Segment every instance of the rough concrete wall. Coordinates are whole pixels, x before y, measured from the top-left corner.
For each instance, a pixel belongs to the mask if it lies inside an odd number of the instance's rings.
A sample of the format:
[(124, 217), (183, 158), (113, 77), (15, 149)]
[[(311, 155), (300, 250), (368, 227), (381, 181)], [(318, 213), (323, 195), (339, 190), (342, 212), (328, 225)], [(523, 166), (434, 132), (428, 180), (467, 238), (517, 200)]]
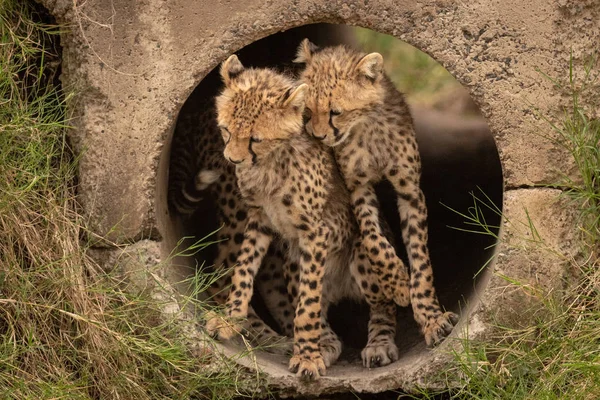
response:
[[(560, 295), (567, 285), (573, 273), (568, 267), (578, 256), (579, 252), (577, 232), (574, 230), (577, 211), (559, 191), (554, 189), (519, 189), (506, 192), (503, 214), (503, 224), (494, 265), (489, 276), (490, 280), (486, 285), (480, 296), (470, 300), (476, 307), (471, 316), (477, 315), (477, 319), (492, 326), (511, 326), (516, 328), (529, 326), (533, 319), (526, 312), (534, 313), (540, 308), (541, 294), (550, 295)], [(493, 332), (489, 331), (484, 336)]]
[[(563, 287), (563, 257), (575, 257), (572, 212), (559, 201), (559, 190), (530, 189), (532, 185), (555, 182), (561, 173), (573, 171), (568, 156), (541, 136), (553, 136), (548, 124), (532, 111), (532, 104), (544, 115), (556, 115), (568, 99), (536, 70), (565, 79), (571, 48), (578, 67), (587, 53), (597, 50), (600, 42), (600, 3), (593, 0), (479, 0), (458, 2), (447, 0), (331, 0), (283, 0), (275, 2), (248, 0), (214, 2), (179, 0), (90, 0), (80, 3), (69, 0), (41, 0), (59, 21), (71, 27), (61, 40), (64, 47), (63, 81), (66, 87), (75, 89), (73, 141), (81, 155), (79, 195), (93, 232), (119, 243), (148, 238), (170, 237), (169, 230), (176, 229), (166, 215), (166, 156), (174, 124), (181, 106), (203, 77), (230, 54), (260, 38), (285, 29), (316, 22), (326, 22), (358, 25), (396, 36), (422, 49), (444, 65), (470, 92), (487, 118), (501, 154), (505, 183), (505, 219), (495, 267), (487, 273), (455, 333), (473, 338), (486, 337), (488, 322), (509, 320), (521, 311), (527, 291), (511, 289), (501, 275), (517, 277), (525, 283), (553, 289)], [(330, 392), (342, 390), (375, 391), (420, 386), (439, 387), (447, 383), (435, 379), (449, 360), (443, 354), (459, 342), (448, 339), (438, 351), (420, 355), (412, 352), (402, 363), (371, 371), (353, 366), (341, 373), (337, 366), (315, 386), (299, 388), (282, 365), (261, 361), (272, 377), (272, 383), (288, 394)], [(522, 223), (530, 217), (547, 249), (531, 246), (531, 234)], [(136, 243), (137, 247), (149, 246), (148, 254), (159, 254), (155, 240)], [(171, 282), (180, 273), (173, 268), (163, 272)]]
[(507, 189), (555, 181), (559, 171), (571, 171), (567, 156), (539, 134), (553, 135), (548, 125), (531, 112), (531, 102), (545, 114), (555, 113), (563, 99), (536, 69), (552, 76), (564, 75), (569, 55), (566, 49), (575, 48), (579, 57), (599, 42), (598, 15), (600, 5), (592, 1), (548, 0), (481, 0), (470, 2), (389, 0), (320, 1), (316, 0), (265, 2), (258, 0), (244, 0), (236, 2), (138, 1), (133, 0), (73, 2), (69, 0), (44, 0), (45, 4), (60, 21), (72, 27), (63, 39), (65, 64), (64, 82), (78, 90), (74, 138), (78, 150), (83, 151), (80, 169), (80, 197), (96, 233), (103, 235), (110, 232), (113, 240), (124, 241), (161, 236), (156, 213), (165, 214), (156, 204), (158, 163), (178, 112), (186, 98), (203, 76), (231, 53), (255, 40), (280, 30), (315, 22), (330, 22), (358, 25), (396, 36), (427, 52), (440, 62), (462, 83), (468, 87), (487, 118), (497, 141), (503, 164)]

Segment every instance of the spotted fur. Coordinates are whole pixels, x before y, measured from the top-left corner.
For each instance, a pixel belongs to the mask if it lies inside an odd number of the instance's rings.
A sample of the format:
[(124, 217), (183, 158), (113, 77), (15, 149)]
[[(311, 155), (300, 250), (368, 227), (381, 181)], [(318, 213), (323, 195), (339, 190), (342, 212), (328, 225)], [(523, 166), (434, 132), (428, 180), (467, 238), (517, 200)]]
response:
[[(232, 278), (232, 290), (228, 299), (228, 316), (233, 319), (246, 317), (255, 277), (270, 241), (279, 236), (286, 242), (288, 263), (286, 271), (289, 292), (296, 307), (294, 322), (294, 356), (290, 359), (289, 369), (305, 380), (317, 379), (338, 358), (341, 351), (341, 342), (327, 324), (326, 315), (328, 306), (346, 297), (356, 299), (365, 298), (371, 307), (368, 343), (362, 354), (365, 366), (384, 365), (396, 360), (399, 355), (394, 341), (395, 329), (395, 311), (393, 302), (385, 299), (369, 264), (366, 250), (362, 245), (350, 206), (348, 192), (337, 172), (332, 153), (318, 141), (303, 133), (302, 116), (307, 85), (297, 86), (293, 81), (268, 69), (245, 69), (236, 56), (231, 56), (220, 68), (226, 88), (217, 99), (218, 121), (225, 142), (224, 157), (235, 165), (240, 191), (248, 207), (249, 218), (239, 259)], [(208, 329), (222, 339), (230, 339), (236, 332), (230, 322), (215, 319)]]
[[(437, 343), (450, 333), (457, 320), (457, 316), (440, 308), (433, 282), (433, 274), (428, 249), (427, 212), (424, 195), (420, 188), (421, 164), (411, 117), (403, 97), (395, 88), (383, 71), (383, 58), (379, 53), (363, 54), (343, 46), (318, 48), (306, 39), (299, 46), (296, 62), (306, 64), (299, 81), (309, 85), (306, 103), (305, 123), (307, 131), (326, 145), (332, 147), (346, 185), (351, 194), (352, 204), (371, 263), (387, 296), (401, 306), (406, 306), (409, 293), (415, 319), (420, 325), (428, 346)], [(392, 184), (397, 192), (403, 239), (409, 256), (410, 266), (410, 284), (405, 266), (384, 234), (379, 221), (378, 201), (373, 186), (385, 178)]]
[[(214, 263), (216, 269), (230, 269), (236, 261), (240, 248), (247, 219), (247, 210), (238, 193), (234, 166), (224, 160), (222, 155), (224, 147), (216, 121), (213, 99), (202, 101), (193, 108), (184, 110), (178, 120), (173, 139), (171, 156), (168, 198), (171, 211), (174, 215), (185, 220), (197, 210), (203, 198), (211, 197), (216, 205), (218, 225), (222, 227), (217, 234), (217, 248)], [(283, 333), (292, 336), (292, 317), (293, 309), (287, 293), (287, 287), (283, 274), (284, 257), (276, 243), (270, 250), (264, 262), (257, 289), (263, 299), (268, 310), (281, 328)], [(291, 352), (291, 342), (278, 334), (265, 324), (250, 307), (245, 328), (252, 338), (255, 345), (264, 347), (269, 351), (280, 353)], [(229, 292), (228, 288), (231, 282), (231, 272), (218, 280), (207, 290), (210, 298), (216, 305), (224, 305)]]

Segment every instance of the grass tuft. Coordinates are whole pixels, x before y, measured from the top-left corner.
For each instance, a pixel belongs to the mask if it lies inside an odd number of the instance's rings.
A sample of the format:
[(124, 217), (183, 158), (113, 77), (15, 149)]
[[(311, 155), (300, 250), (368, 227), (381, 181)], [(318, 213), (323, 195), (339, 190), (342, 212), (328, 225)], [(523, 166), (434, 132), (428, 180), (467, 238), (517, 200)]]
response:
[[(240, 371), (225, 362), (220, 368), (208, 367), (214, 360), (212, 353), (191, 354), (176, 323), (164, 317), (161, 303), (147, 294), (126, 291), (118, 276), (104, 271), (88, 256), (85, 244), (80, 241), (86, 224), (76, 210), (75, 191), (77, 162), (69, 147), (67, 101), (71, 95), (61, 90), (57, 76), (60, 71), (59, 27), (51, 23), (41, 7), (33, 2), (5, 0), (0, 10), (0, 228), (0, 387), (0, 397), (8, 399), (140, 399), (229, 398), (239, 393)], [(191, 252), (203, 248), (198, 244)]]
[[(561, 189), (580, 211), (576, 227), (581, 233), (581, 258), (568, 260), (570, 271), (575, 271), (576, 282), (563, 291), (556, 290), (546, 291), (539, 288), (527, 287), (529, 295), (537, 299), (535, 309), (521, 311), (531, 317), (533, 323), (521, 328), (498, 326), (498, 335), (484, 343), (462, 342), (466, 351), (455, 354), (460, 372), (466, 377), (464, 386), (448, 396), (452, 398), (475, 399), (597, 399), (600, 392), (600, 199), (600, 122), (591, 118), (598, 105), (585, 104), (580, 100), (587, 97), (585, 92), (593, 87), (598, 75), (595, 57), (590, 57), (578, 82), (575, 77), (573, 62), (569, 66), (568, 85), (561, 85), (554, 79), (557, 88), (566, 92), (571, 100), (569, 107), (565, 108), (558, 123), (546, 118), (558, 136), (554, 143), (567, 149), (577, 167), (576, 178), (568, 177), (553, 186)], [(479, 234), (491, 234), (479, 210), (488, 205), (485, 199), (474, 196), (475, 206), (463, 215), (467, 229)], [(532, 222), (511, 221), (527, 225), (531, 234), (531, 245), (540, 248), (544, 245)], [(520, 286), (520, 282), (504, 276), (510, 286)], [(424, 398), (433, 398), (431, 394), (426, 394)]]
[(597, 242), (600, 237), (600, 120), (588, 117), (595, 113), (600, 105), (594, 105), (590, 106), (581, 101), (582, 97), (586, 98), (587, 92), (597, 90), (598, 80), (600, 73), (597, 69), (597, 55), (591, 55), (584, 64), (582, 76), (578, 81), (574, 72), (573, 59), (570, 63), (568, 85), (562, 85), (555, 80), (553, 81), (558, 89), (570, 93), (571, 101), (570, 107), (564, 110), (560, 123), (555, 123), (545, 118), (559, 137), (553, 141), (568, 151), (574, 162), (578, 176), (575, 180), (567, 175), (559, 185), (564, 188), (567, 195), (581, 207), (581, 221), (580, 228), (587, 237), (588, 241)]

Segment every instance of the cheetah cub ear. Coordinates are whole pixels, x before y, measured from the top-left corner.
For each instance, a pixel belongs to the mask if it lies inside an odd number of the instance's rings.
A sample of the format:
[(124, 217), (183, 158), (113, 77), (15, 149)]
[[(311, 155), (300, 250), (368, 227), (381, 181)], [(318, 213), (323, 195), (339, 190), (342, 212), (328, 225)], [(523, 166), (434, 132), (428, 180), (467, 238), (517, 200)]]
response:
[(293, 110), (299, 112), (303, 112), (305, 107), (305, 99), (307, 92), (308, 88), (308, 84), (302, 84), (295, 88), (294, 90), (290, 89), (283, 98), (283, 108), (287, 109), (289, 108), (293, 108)]
[(229, 57), (228, 59), (223, 62), (220, 69), (220, 73), (224, 83), (227, 87), (231, 87), (233, 81), (245, 68), (235, 54)]
[(360, 74), (364, 75), (370, 80), (375, 81), (383, 72), (383, 58), (381, 54), (377, 53), (370, 53), (362, 58), (358, 63), (356, 67), (356, 71)]
[(293, 61), (295, 63), (308, 63), (311, 59), (314, 53), (318, 50), (318, 46), (309, 41), (306, 37), (300, 44), (297, 50), (296, 57)]

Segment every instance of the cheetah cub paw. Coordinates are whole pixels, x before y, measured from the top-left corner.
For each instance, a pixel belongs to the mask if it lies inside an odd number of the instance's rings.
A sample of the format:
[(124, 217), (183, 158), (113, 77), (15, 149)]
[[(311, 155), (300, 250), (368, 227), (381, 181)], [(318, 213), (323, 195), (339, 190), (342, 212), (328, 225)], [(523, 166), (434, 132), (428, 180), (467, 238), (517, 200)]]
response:
[(229, 320), (222, 316), (211, 311), (206, 313), (205, 320), (206, 318), (206, 329), (207, 333), (211, 336), (219, 339), (225, 341), (233, 339), (236, 335), (241, 333), (242, 331), (239, 325), (233, 321)]
[(445, 312), (431, 318), (423, 325), (422, 330), (427, 346), (432, 347), (438, 344), (446, 338), (451, 333), (459, 318), (458, 315), (452, 312)]
[(321, 376), (326, 374), (326, 368), (324, 360), (320, 354), (310, 356), (302, 355), (295, 355), (290, 359), (289, 366), (289, 371), (296, 374), (296, 375), (301, 381), (308, 382), (316, 380)]
[(398, 360), (399, 356), (398, 349), (395, 343), (390, 340), (386, 340), (386, 341), (378, 343), (369, 344), (362, 350), (361, 355), (364, 367), (368, 368), (379, 367), (387, 365)]

